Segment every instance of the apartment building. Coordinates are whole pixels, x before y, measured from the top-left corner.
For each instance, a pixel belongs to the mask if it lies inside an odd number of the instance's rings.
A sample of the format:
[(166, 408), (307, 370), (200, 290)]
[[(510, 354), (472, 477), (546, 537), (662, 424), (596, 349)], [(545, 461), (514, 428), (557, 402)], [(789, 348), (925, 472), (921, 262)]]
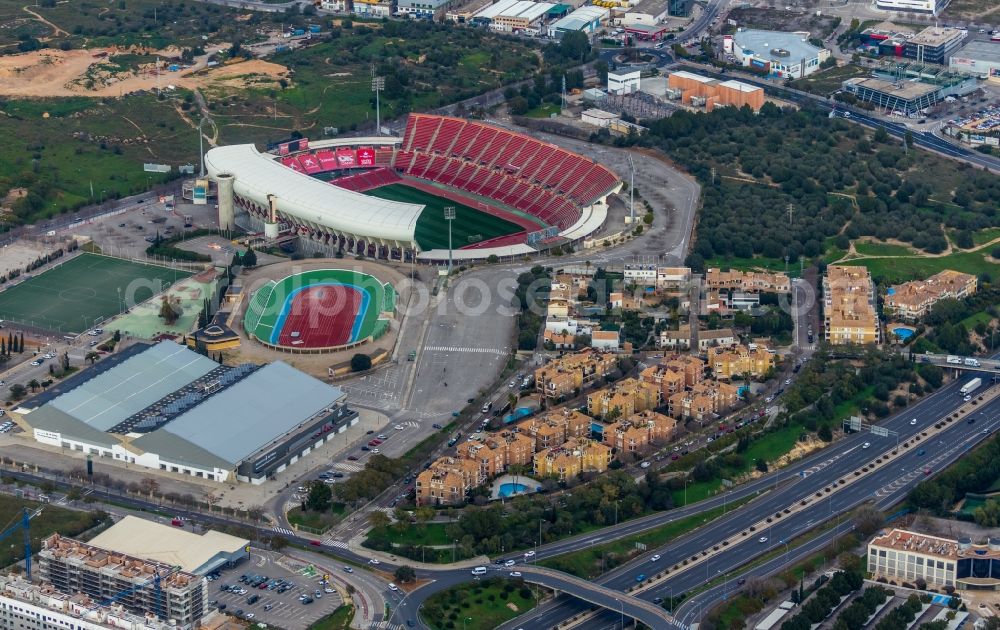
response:
[(606, 417), (610, 414), (624, 416), (654, 408), (658, 405), (660, 396), (659, 390), (652, 384), (633, 378), (626, 378), (607, 388), (588, 394), (587, 399), (587, 405), (588, 413), (593, 417)]
[(732, 329), (727, 328), (725, 329), (718, 329), (699, 331), (697, 335), (698, 337), (698, 348), (700, 352), (706, 352), (708, 349), (718, 347), (728, 347), (734, 345), (740, 340)]
[(501, 473), (506, 469), (506, 457), (503, 449), (495, 449), (482, 442), (473, 440), (461, 443), (457, 448), (457, 452), (460, 457), (473, 461), (479, 466), (479, 478), (485, 479)]
[(485, 437), (484, 441), (490, 448), (502, 452), (505, 468), (516, 465), (530, 465), (535, 448), (535, 440), (519, 430), (508, 430)]
[(944, 270), (924, 280), (916, 280), (889, 287), (884, 302), (885, 306), (895, 317), (908, 320), (916, 320), (928, 314), (933, 305), (943, 299), (960, 299), (976, 293), (978, 281), (975, 275), (949, 270)]
[(615, 449), (618, 453), (627, 452), (641, 452), (652, 444), (666, 442), (673, 438), (676, 428), (676, 420), (654, 411), (648, 410), (639, 413), (633, 414), (626, 418), (605, 426), (603, 433), (603, 443)]
[(749, 347), (741, 344), (737, 344), (726, 348), (715, 348), (708, 351), (708, 363), (716, 379), (730, 379), (748, 374), (752, 377), (761, 377), (774, 367), (776, 356), (764, 348), (759, 346)]
[(669, 396), (682, 391), (704, 380), (705, 368), (705, 363), (697, 357), (688, 355), (670, 355), (663, 358), (658, 365), (648, 367), (641, 371), (640, 378), (643, 382), (651, 384), (660, 390), (660, 400), (666, 400)]
[(638, 286), (655, 286), (657, 278), (658, 267), (653, 264), (624, 264), (623, 275), (625, 283)]
[(656, 274), (656, 289), (660, 291), (678, 291), (687, 289), (692, 281), (691, 269), (687, 267), (658, 267)]
[(552, 360), (546, 365), (536, 370), (534, 375), (536, 391), (550, 400), (574, 395), (577, 390), (610, 374), (617, 368), (617, 359), (614, 354), (597, 352), (589, 349)]
[(438, 459), (418, 475), (415, 483), (416, 501), (418, 505), (442, 505), (463, 503), (468, 491), (484, 482), (487, 477), (482, 474), (482, 468), (478, 462), (461, 457), (446, 456)]
[[(152, 615), (164, 621), (173, 621), (179, 629), (195, 629), (207, 612), (207, 583), (203, 578), (162, 563), (145, 560), (54, 534), (42, 541), (42, 547), (35, 557), (41, 581), (52, 585), (56, 590), (69, 595), (82, 594), (101, 602), (114, 596), (123, 610), (140, 615)], [(152, 587), (152, 582), (159, 575), (160, 591)]]
[(179, 627), (167, 621), (162, 621), (151, 614), (135, 614), (116, 604), (106, 606), (83, 594), (69, 594), (58, 591), (50, 584), (34, 584), (18, 576), (0, 576), (0, 627), (13, 629), (46, 630), (174, 630)]
[(705, 381), (693, 386), (690, 390), (674, 394), (667, 399), (668, 413), (671, 417), (681, 421), (694, 420), (700, 422), (713, 419), (735, 405), (738, 399), (738, 388), (727, 383), (716, 381)]
[(526, 420), (518, 424), (517, 431), (534, 441), (534, 450), (540, 450), (557, 446), (573, 438), (586, 437), (590, 432), (591, 418), (575, 409), (560, 408), (537, 417)]
[(875, 286), (867, 269), (860, 266), (832, 265), (827, 268), (823, 281), (824, 305), (824, 325), (826, 341), (832, 345), (880, 343), (881, 337), (879, 321), (875, 306)]
[(756, 293), (760, 292), (777, 293), (788, 293), (791, 289), (790, 280), (786, 273), (746, 272), (736, 270), (724, 271), (717, 268), (710, 268), (705, 272), (704, 283), (707, 288)]
[(902, 529), (894, 529), (875, 537), (867, 546), (868, 569), (874, 579), (882, 577), (890, 580), (914, 583), (918, 580), (924, 580), (930, 588), (951, 588), (1000, 591), (1000, 536), (990, 536), (986, 544), (973, 544), (969, 537), (957, 540), (922, 534)]
[(540, 477), (551, 476), (557, 477), (561, 480), (567, 480), (583, 472), (605, 472), (612, 459), (611, 448), (604, 444), (584, 438), (570, 439), (560, 446), (544, 449), (535, 454), (533, 460), (533, 470), (535, 475)]

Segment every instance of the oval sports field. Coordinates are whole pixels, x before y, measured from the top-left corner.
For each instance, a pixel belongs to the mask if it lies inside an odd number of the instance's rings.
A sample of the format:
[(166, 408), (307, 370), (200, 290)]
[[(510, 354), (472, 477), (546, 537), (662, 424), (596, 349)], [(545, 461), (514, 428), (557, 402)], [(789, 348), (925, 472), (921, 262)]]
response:
[(334, 349), (355, 344), (381, 336), (388, 329), (390, 316), (395, 311), (396, 293), (393, 287), (368, 274), (344, 269), (321, 269), (294, 274), (277, 281), (269, 281), (253, 293), (243, 318), (243, 324), (247, 334), (268, 345), (294, 349)]

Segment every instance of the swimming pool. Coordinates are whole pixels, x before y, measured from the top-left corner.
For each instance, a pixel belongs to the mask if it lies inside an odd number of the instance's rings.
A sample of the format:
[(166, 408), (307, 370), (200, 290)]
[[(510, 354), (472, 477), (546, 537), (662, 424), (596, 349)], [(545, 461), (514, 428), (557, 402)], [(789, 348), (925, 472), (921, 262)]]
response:
[(529, 487), (523, 484), (517, 483), (504, 483), (499, 486), (498, 492), (498, 496), (506, 498), (516, 494), (520, 494), (529, 491)]
[(897, 327), (892, 330), (894, 335), (903, 340), (908, 339), (914, 335), (914, 330), (910, 328), (904, 327)]

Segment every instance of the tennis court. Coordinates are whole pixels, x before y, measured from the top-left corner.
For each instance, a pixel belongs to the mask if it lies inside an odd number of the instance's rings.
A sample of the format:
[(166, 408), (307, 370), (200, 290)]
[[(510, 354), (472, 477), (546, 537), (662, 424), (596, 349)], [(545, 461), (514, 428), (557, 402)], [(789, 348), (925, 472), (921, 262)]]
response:
[(420, 204), (426, 206), (416, 222), (415, 237), (421, 250), (448, 249), (448, 222), (444, 219), (443, 207), (450, 206), (455, 208), (456, 216), (452, 226), (453, 248), (458, 249), (481, 241), (524, 231), (524, 228), (502, 218), (485, 213), (470, 207), (403, 184), (392, 184), (365, 192), (365, 194), (393, 201)]
[(33, 276), (0, 292), (0, 318), (65, 333), (80, 333), (102, 321), (150, 298), (178, 280), (190, 277), (190, 272), (149, 264), (138, 263), (96, 254), (84, 253), (54, 268)]

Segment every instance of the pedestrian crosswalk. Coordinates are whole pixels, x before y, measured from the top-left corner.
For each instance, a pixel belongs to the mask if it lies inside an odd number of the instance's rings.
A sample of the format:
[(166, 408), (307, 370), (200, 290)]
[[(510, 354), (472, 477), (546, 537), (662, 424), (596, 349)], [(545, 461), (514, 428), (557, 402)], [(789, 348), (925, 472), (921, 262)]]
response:
[(349, 545), (345, 542), (340, 540), (328, 539), (323, 541), (325, 545), (345, 550), (349, 549)]
[(340, 462), (336, 462), (331, 466), (335, 469), (339, 469), (348, 472), (359, 472), (364, 468), (363, 464), (355, 462), (345, 461)]
[(505, 355), (509, 353), (509, 349), (500, 349), (476, 347), (433, 346), (425, 346), (424, 350), (427, 351), (450, 352), (469, 353), (479, 353)]
[(280, 534), (287, 536), (294, 536), (295, 533), (289, 529), (277, 526), (272, 526), (272, 530)]

